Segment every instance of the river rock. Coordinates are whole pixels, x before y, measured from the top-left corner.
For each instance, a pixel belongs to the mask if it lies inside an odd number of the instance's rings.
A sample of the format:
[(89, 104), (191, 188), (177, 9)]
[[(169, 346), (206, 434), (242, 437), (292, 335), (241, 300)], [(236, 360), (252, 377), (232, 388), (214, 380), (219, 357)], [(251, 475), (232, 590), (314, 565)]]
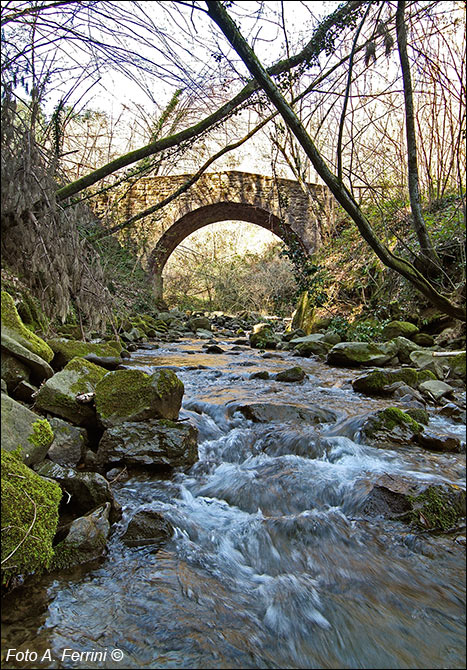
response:
[(173, 371), (166, 368), (162, 368), (149, 375), (142, 371), (134, 369), (118, 370), (107, 374), (96, 386), (95, 402), (97, 415), (100, 422), (106, 428), (125, 422), (140, 421), (156, 418), (173, 420), (177, 419), (181, 405), (184, 389), (183, 384)]
[(57, 463), (64, 466), (75, 466), (82, 461), (85, 455), (88, 443), (87, 431), (83, 428), (76, 427), (69, 423), (58, 418), (55, 417), (48, 419), (54, 433), (54, 439), (47, 453), (48, 458), (53, 462)]
[(21, 381), (29, 382), (30, 370), (26, 365), (10, 354), (2, 349), (1, 354), (1, 378), (4, 379), (9, 393), (15, 397), (14, 390)]
[(379, 367), (387, 364), (397, 356), (398, 348), (394, 342), (380, 343), (354, 342), (342, 342), (337, 344), (329, 351), (326, 362), (331, 365), (350, 367), (357, 367), (362, 365)]
[(366, 417), (361, 425), (360, 434), (361, 443), (377, 447), (388, 448), (392, 448), (401, 445), (407, 445), (416, 441), (418, 434), (422, 431), (423, 427), (409, 415), (398, 408), (392, 407), (380, 410)]
[(30, 372), (30, 381), (36, 384), (40, 384), (44, 379), (48, 379), (52, 377), (54, 373), (53, 369), (46, 361), (23, 346), (12, 337), (10, 337), (2, 328), (1, 337), (2, 361), (2, 377), (3, 375), (3, 354), (9, 355), (15, 359), (21, 364), (25, 365)]
[(110, 504), (106, 503), (87, 515), (75, 519), (71, 524), (67, 535), (55, 548), (55, 555), (53, 559), (51, 569), (56, 570), (65, 569), (97, 559), (105, 553), (107, 541), (110, 531)]
[(382, 332), (382, 336), (383, 340), (387, 341), (400, 336), (405, 337), (411, 340), (419, 332), (419, 328), (415, 325), (409, 322), (403, 321), (392, 321), (384, 326)]
[(113, 523), (121, 517), (121, 507), (115, 498), (107, 480), (97, 472), (82, 472), (70, 467), (65, 467), (47, 460), (34, 468), (37, 473), (44, 477), (55, 480), (61, 487), (64, 492), (63, 499), (66, 505), (66, 509), (80, 515), (86, 514), (91, 510), (105, 503), (110, 503), (110, 519)]
[(439, 410), (439, 414), (443, 416), (447, 417), (451, 419), (457, 423), (466, 423), (466, 411), (454, 403), (450, 402), (442, 406)]
[(57, 373), (40, 388), (36, 398), (36, 407), (41, 410), (58, 416), (76, 425), (85, 426), (94, 426), (96, 422), (95, 411), (91, 404), (86, 404), (78, 401), (77, 396), (81, 394), (94, 393), (98, 383), (106, 374), (114, 374), (82, 358), (74, 358), (66, 365), (64, 369)]
[(187, 324), (190, 329), (194, 333), (199, 330), (210, 331), (212, 330), (211, 325), (210, 319), (202, 315), (197, 317), (193, 317), (189, 320)]
[(419, 388), (421, 392), (430, 396), (436, 401), (437, 401), (446, 396), (449, 396), (453, 394), (454, 390), (450, 385), (446, 383), (439, 380), (428, 380), (420, 384)]
[(418, 371), (413, 368), (402, 368), (397, 370), (373, 370), (364, 374), (353, 381), (352, 384), (354, 391), (376, 396), (381, 395), (381, 396), (390, 395), (393, 390), (391, 387), (395, 382), (402, 382), (411, 387), (416, 388), (418, 381)]
[(275, 349), (280, 339), (273, 331), (271, 325), (266, 323), (255, 324), (252, 332), (249, 337), (249, 343), (252, 348), (263, 349)]
[(452, 435), (439, 435), (426, 429), (417, 436), (417, 440), (420, 446), (430, 451), (459, 453), (462, 451), (460, 439), (456, 436)]
[(107, 429), (102, 436), (97, 453), (97, 459), (100, 466), (120, 463), (130, 466), (171, 467), (190, 466), (198, 460), (197, 439), (198, 432), (196, 428), (188, 424), (164, 420), (160, 421), (152, 419), (144, 422), (125, 422)]
[(282, 382), (298, 382), (303, 380), (307, 376), (303, 369), (299, 366), (294, 366), (278, 373), (274, 377), (275, 381)]
[(399, 336), (390, 340), (396, 345), (397, 349), (397, 355), (400, 363), (408, 365), (414, 368), (414, 364), (410, 358), (410, 354), (414, 351), (421, 351), (421, 346), (413, 341), (402, 336)]
[(413, 342), (421, 347), (431, 347), (435, 346), (435, 340), (433, 336), (427, 333), (418, 332), (413, 337)]
[(247, 405), (237, 403), (233, 403), (228, 406), (230, 415), (239, 410), (246, 418), (256, 422), (264, 423), (275, 422), (286, 422), (291, 421), (297, 423), (302, 422), (311, 424), (336, 422), (337, 414), (331, 410), (325, 409), (315, 406), (300, 407), (302, 406), (271, 403), (254, 402)]
[[(122, 363), (122, 356), (119, 357), (115, 356), (99, 356), (96, 354), (91, 353), (83, 356), (84, 359), (89, 361), (107, 370), (112, 371), (118, 368)], [(154, 348), (153, 346), (150, 348)]]
[(372, 485), (371, 490), (362, 502), (362, 513), (371, 517), (382, 517), (392, 519), (399, 519), (425, 530), (439, 530), (446, 531), (455, 526), (456, 522), (466, 514), (466, 506), (465, 491), (459, 487), (447, 484), (436, 485), (415, 481), (410, 481), (403, 477), (383, 475)]
[(170, 522), (165, 519), (163, 515), (153, 510), (140, 510), (130, 519), (127, 529), (121, 538), (123, 542), (129, 546), (134, 546), (159, 545), (174, 534), (174, 530)]
[(315, 333), (307, 336), (293, 339), (290, 342), (296, 352), (301, 356), (308, 357), (312, 355), (322, 356), (322, 357), (326, 356), (333, 346), (334, 345), (326, 341), (326, 335), (321, 333)]
[(53, 364), (54, 369), (60, 369), (76, 357), (83, 357), (92, 354), (101, 357), (118, 357), (122, 349), (122, 345), (115, 340), (110, 340), (106, 342), (96, 343), (85, 342), (78, 340), (70, 340), (65, 338), (47, 339), (47, 343), (54, 353)]
[(54, 438), (53, 432), (49, 422), (3, 393), (1, 397), (1, 447), (7, 451), (13, 451), (21, 447), (21, 458), (26, 465), (33, 465), (43, 461)]
[(13, 298), (3, 290), (1, 293), (1, 327), (4, 334), (9, 337), (17, 341), (20, 345), (39, 357), (49, 364), (53, 357), (53, 352), (43, 339), (39, 337), (28, 328), (23, 323), (17, 312)]
[(445, 371), (447, 374), (449, 367), (446, 360), (441, 357), (436, 357), (432, 351), (424, 350), (426, 351), (416, 350), (409, 354), (410, 362), (418, 369), (431, 371), (438, 379), (443, 380), (445, 376)]

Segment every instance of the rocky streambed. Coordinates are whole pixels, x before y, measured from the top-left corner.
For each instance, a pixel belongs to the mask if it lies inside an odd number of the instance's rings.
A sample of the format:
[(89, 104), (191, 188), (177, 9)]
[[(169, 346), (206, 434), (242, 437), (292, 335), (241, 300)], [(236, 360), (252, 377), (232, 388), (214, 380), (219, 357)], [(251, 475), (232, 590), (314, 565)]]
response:
[[(315, 355), (297, 350), (253, 349), (246, 340), (218, 337), (211, 342), (206, 339), (184, 338), (135, 351), (122, 367), (152, 375), (171, 368), (185, 387), (176, 430), (197, 431), (197, 458), (165, 470), (148, 469), (144, 462), (124, 461), (134, 432), (149, 431), (141, 443), (155, 445), (150, 418), (133, 422), (125, 437), (109, 424), (121, 436), (99, 446), (93, 466), (106, 480), (108, 515), (114, 514), (105, 554), (98, 560), (31, 579), (4, 597), (2, 653), (15, 648), (4, 667), (149, 668), (464, 668), (465, 654), (465, 444), (461, 387), (453, 385), (454, 409), (445, 411), (450, 392), (438, 386), (422, 393), (420, 386), (432, 378), (391, 378), (391, 350), (384, 371), (388, 378), (355, 383), (372, 372), (326, 364)], [(436, 403), (432, 392), (448, 393), (446, 402)], [(373, 393), (375, 383), (386, 389), (396, 383), (390, 392)], [(35, 661), (24, 660), (28, 650), (39, 654)], [(78, 659), (65, 649), (88, 655)], [(164, 430), (175, 430), (168, 419)]]

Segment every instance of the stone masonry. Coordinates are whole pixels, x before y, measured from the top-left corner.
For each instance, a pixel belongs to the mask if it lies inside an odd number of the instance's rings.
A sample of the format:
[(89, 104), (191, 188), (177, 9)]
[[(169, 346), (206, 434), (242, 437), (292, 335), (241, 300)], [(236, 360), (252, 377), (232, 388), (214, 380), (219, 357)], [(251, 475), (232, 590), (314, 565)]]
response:
[[(145, 233), (148, 238), (151, 251), (145, 261), (153, 273), (155, 293), (158, 297), (162, 297), (162, 271), (172, 252), (188, 235), (209, 224), (229, 220), (247, 221), (269, 230), (285, 241), (294, 242), (309, 252), (313, 252), (320, 243), (318, 216), (325, 217), (330, 210), (331, 197), (327, 187), (313, 184), (307, 186), (314, 197), (310, 198), (298, 181), (286, 179), (275, 179), (270, 177), (235, 171), (214, 173), (205, 173), (193, 186), (155, 214), (143, 220)], [(189, 179), (190, 175), (144, 177), (133, 185), (119, 205), (119, 215), (122, 221), (159, 202), (174, 192)]]

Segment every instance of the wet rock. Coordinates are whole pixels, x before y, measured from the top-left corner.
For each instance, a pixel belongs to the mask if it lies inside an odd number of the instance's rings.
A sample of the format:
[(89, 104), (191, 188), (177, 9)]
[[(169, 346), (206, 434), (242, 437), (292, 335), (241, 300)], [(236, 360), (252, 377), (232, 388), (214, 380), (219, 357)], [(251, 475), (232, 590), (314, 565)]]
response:
[(466, 423), (466, 411), (454, 403), (448, 403), (439, 409), (439, 414), (441, 415), (450, 418), (457, 423)]
[(391, 341), (396, 345), (397, 349), (397, 355), (400, 363), (408, 365), (414, 368), (414, 365), (410, 358), (410, 354), (414, 351), (420, 351), (421, 346), (410, 340), (402, 336), (395, 337)]
[(127, 529), (121, 538), (124, 543), (130, 546), (160, 545), (174, 534), (174, 530), (170, 522), (165, 519), (162, 514), (152, 510), (141, 510), (134, 515), (129, 522)]
[(55, 555), (53, 559), (51, 570), (65, 569), (94, 560), (102, 556), (105, 552), (110, 529), (110, 504), (106, 503), (87, 515), (75, 519), (71, 524), (67, 535), (55, 548)]
[(270, 378), (269, 372), (267, 371), (257, 371), (259, 372), (255, 372), (250, 375), (249, 379), (259, 379), (266, 380)]
[(383, 366), (387, 364), (397, 355), (398, 347), (393, 342), (381, 343), (353, 342), (342, 342), (337, 344), (329, 351), (326, 362), (331, 365), (350, 367), (358, 367), (363, 365), (370, 366)]
[(294, 366), (278, 373), (274, 377), (275, 381), (282, 382), (289, 382), (289, 383), (302, 381), (307, 376), (303, 369), (299, 366)]
[(239, 410), (246, 418), (256, 422), (302, 422), (310, 424), (335, 422), (337, 414), (331, 410), (325, 409), (315, 406), (302, 407), (295, 405), (290, 405), (270, 403), (251, 403), (247, 405), (233, 403), (228, 406), (230, 415)]
[(466, 513), (465, 491), (458, 486), (446, 484), (438, 485), (431, 485), (426, 483), (410, 481), (403, 477), (383, 475), (372, 485), (372, 489), (364, 499), (362, 505), (363, 514), (373, 517), (380, 516), (391, 519), (398, 519), (424, 530), (438, 530), (447, 531), (455, 526), (458, 520), (464, 517)]
[(2, 349), (1, 354), (1, 376), (5, 381), (9, 392), (11, 395), (20, 382), (24, 381), (29, 382), (30, 371), (27, 365), (18, 360), (18, 359)]
[(7, 395), (2, 393), (1, 398), (1, 436), (2, 450), (13, 451), (21, 447), (21, 459), (27, 465), (33, 465), (43, 461), (54, 438), (52, 429), (48, 421), (42, 418)]
[(117, 424), (130, 421), (142, 421), (154, 418), (177, 419), (181, 404), (184, 391), (183, 384), (173, 371), (166, 368), (162, 368), (149, 375), (140, 370), (133, 369), (119, 370), (108, 373), (96, 386), (95, 402), (97, 415), (100, 422), (104, 427), (110, 427)]
[(50, 461), (45, 461), (34, 468), (37, 473), (44, 477), (55, 480), (61, 487), (64, 493), (63, 500), (67, 511), (82, 515), (105, 503), (109, 503), (110, 507), (109, 511), (111, 523), (121, 518), (121, 508), (115, 499), (112, 491), (107, 480), (100, 473), (78, 471), (70, 467), (65, 467)]
[(360, 432), (362, 442), (375, 447), (390, 448), (400, 445), (406, 445), (414, 442), (421, 431), (423, 427), (409, 415), (398, 408), (390, 407), (376, 412), (370, 415), (363, 421)]
[(175, 467), (192, 465), (198, 460), (197, 439), (197, 429), (188, 424), (165, 421), (150, 420), (143, 422), (126, 422), (108, 429), (104, 433), (100, 441), (97, 456), (98, 462), (101, 466), (112, 464), (122, 463), (128, 466)]
[(415, 401), (420, 403), (424, 406), (425, 401), (421, 393), (420, 393), (415, 389), (409, 386), (403, 382), (396, 382), (386, 387), (385, 388), (390, 396), (391, 395), (394, 399), (399, 399), (404, 402), (411, 402)]
[(419, 424), (428, 425), (429, 421), (429, 416), (428, 412), (424, 409), (420, 407), (413, 407), (405, 410), (407, 414)]
[(283, 341), (288, 342), (289, 342), (294, 339), (301, 338), (306, 336), (306, 334), (304, 330), (300, 328), (298, 328), (286, 333), (282, 336)]
[(426, 429), (416, 437), (419, 445), (424, 448), (431, 451), (461, 453), (461, 442), (459, 438), (453, 435), (439, 435)]
[(449, 369), (446, 361), (441, 357), (436, 357), (432, 351), (427, 351), (415, 350), (409, 354), (410, 362), (418, 369), (431, 371), (435, 376), (437, 378), (442, 380), (445, 376), (445, 372), (447, 373)]
[(107, 374), (107, 370), (81, 358), (74, 358), (67, 364), (63, 370), (57, 373), (40, 388), (36, 398), (36, 407), (40, 410), (56, 415), (76, 425), (85, 426), (93, 426), (96, 422), (96, 416), (92, 404), (80, 403), (76, 397), (81, 394), (94, 393), (99, 381)]
[(75, 466), (82, 461), (85, 455), (88, 443), (87, 431), (83, 428), (79, 428), (58, 418), (54, 418), (48, 419), (54, 433), (54, 439), (47, 453), (48, 458), (54, 462), (64, 466)]
[(221, 347), (216, 344), (212, 344), (205, 348), (206, 353), (213, 354), (217, 354), (224, 353), (224, 351)]

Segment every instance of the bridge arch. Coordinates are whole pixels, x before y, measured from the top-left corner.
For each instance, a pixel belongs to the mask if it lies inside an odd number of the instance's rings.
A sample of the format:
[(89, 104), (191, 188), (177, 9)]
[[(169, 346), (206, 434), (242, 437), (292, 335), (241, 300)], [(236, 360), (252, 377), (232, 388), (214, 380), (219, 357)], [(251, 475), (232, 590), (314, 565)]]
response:
[(259, 206), (246, 203), (225, 201), (202, 206), (192, 210), (182, 216), (162, 234), (151, 253), (148, 260), (148, 268), (153, 276), (155, 295), (156, 299), (162, 299), (163, 287), (162, 273), (168, 260), (177, 247), (192, 233), (211, 224), (226, 221), (245, 221), (259, 226), (273, 233), (287, 244), (300, 248), (306, 253), (306, 247), (297, 233), (289, 226), (284, 225), (276, 215)]

